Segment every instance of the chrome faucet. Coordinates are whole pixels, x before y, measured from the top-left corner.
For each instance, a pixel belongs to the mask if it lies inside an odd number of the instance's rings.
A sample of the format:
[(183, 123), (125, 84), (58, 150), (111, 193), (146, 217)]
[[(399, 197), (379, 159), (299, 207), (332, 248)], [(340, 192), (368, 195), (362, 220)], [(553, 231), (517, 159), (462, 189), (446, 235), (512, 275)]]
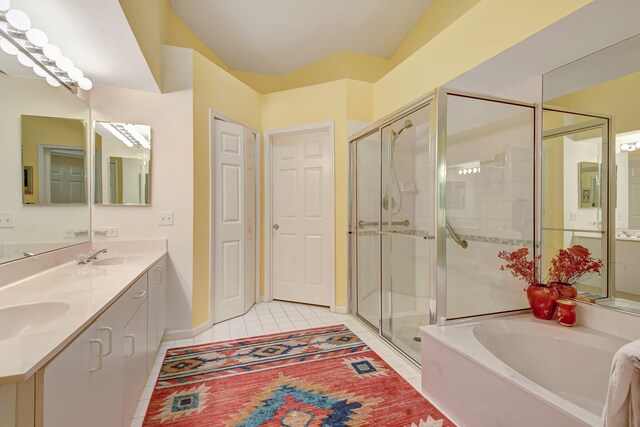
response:
[(86, 262), (90, 262), (96, 260), (98, 255), (102, 253), (107, 253), (107, 249), (105, 248), (103, 249), (97, 250), (95, 251), (90, 255), (86, 258)]
[(92, 261), (96, 260), (98, 255), (102, 253), (106, 253), (108, 249), (104, 248), (106, 249), (97, 250), (90, 254), (91, 255), (81, 254), (76, 257), (77, 263), (79, 265), (84, 265), (91, 262)]

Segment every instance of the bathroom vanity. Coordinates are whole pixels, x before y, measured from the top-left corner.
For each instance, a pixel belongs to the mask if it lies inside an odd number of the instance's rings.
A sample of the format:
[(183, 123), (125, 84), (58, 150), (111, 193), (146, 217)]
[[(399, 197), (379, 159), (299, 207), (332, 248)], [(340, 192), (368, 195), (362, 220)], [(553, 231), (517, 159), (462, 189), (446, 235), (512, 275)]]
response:
[(0, 407), (8, 411), (14, 406), (15, 420), (3, 419), (0, 426), (128, 426), (160, 345), (165, 328), (166, 282), (166, 240), (105, 245), (110, 250), (95, 261), (82, 265), (71, 261), (0, 288), (0, 316), (9, 316), (0, 341)]

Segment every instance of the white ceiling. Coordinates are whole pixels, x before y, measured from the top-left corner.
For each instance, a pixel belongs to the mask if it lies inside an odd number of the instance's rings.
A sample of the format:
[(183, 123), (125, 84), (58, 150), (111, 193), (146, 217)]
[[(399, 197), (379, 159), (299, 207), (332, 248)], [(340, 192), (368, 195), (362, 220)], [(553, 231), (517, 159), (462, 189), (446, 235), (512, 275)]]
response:
[(342, 51), (347, 51), (387, 58), (393, 54), (433, 0), (209, 0), (171, 0), (171, 8), (231, 69), (274, 75), (280, 75), (294, 70)]
[[(160, 92), (158, 87), (139, 47), (118, 0), (11, 0), (11, 8), (23, 10), (31, 17), (32, 27), (41, 29), (49, 36), (49, 42), (60, 47), (64, 55), (68, 57), (97, 85)], [(14, 57), (11, 65), (5, 58), (2, 62), (9, 68), (8, 73), (36, 77), (32, 71), (20, 66)]]

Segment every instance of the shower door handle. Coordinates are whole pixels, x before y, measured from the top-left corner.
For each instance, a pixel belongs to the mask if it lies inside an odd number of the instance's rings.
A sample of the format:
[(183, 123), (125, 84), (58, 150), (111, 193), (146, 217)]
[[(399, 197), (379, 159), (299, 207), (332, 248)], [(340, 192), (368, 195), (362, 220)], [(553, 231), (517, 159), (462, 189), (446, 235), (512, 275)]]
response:
[(275, 224), (271, 227), (273, 227), (273, 229), (277, 231), (280, 227), (279, 224)]

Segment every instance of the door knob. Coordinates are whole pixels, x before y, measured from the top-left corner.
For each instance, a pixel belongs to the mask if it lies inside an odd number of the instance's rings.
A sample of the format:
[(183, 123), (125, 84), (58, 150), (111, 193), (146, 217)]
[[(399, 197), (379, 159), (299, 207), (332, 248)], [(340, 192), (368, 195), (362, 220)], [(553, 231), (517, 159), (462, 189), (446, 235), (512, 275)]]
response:
[(274, 224), (273, 227), (274, 230), (278, 230), (280, 228), (279, 224)]

